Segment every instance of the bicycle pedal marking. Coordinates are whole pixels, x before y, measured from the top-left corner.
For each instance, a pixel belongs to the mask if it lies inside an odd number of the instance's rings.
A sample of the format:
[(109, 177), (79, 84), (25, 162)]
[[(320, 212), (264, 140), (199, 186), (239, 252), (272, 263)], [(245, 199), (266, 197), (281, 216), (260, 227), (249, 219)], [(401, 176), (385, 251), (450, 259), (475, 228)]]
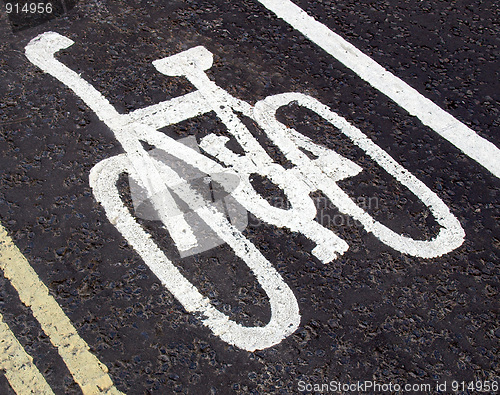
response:
[[(56, 33), (47, 32), (33, 39), (26, 47), (26, 55), (30, 61), (74, 91), (114, 133), (126, 153), (100, 161), (90, 172), (90, 184), (96, 198), (103, 206), (108, 218), (156, 275), (188, 311), (200, 314), (204, 323), (224, 341), (250, 351), (275, 345), (294, 332), (300, 323), (298, 304), (294, 294), (271, 264), (241, 232), (246, 224), (232, 220), (190, 183), (191, 177), (176, 168), (174, 160), (158, 157), (144, 149), (141, 142), (146, 142), (164, 154), (209, 177), (229, 180), (235, 177), (239, 182), (228, 195), (262, 221), (301, 233), (317, 244), (311, 253), (326, 264), (349, 250), (347, 243), (330, 230), (314, 220), (318, 212), (309, 193), (322, 191), (341, 212), (358, 220), (367, 231), (372, 233), (382, 242), (400, 252), (428, 259), (448, 253), (462, 244), (465, 234), (460, 224), (439, 197), (350, 123), (310, 96), (298, 93), (284, 93), (265, 98), (253, 106), (232, 96), (209, 79), (205, 71), (211, 67), (213, 55), (204, 47), (196, 47), (153, 63), (157, 70), (167, 75), (185, 76), (196, 88), (194, 92), (123, 115), (118, 113), (103, 95), (77, 74), (54, 58), (55, 52), (73, 45), (72, 41)], [(167, 228), (181, 255), (201, 249), (199, 237), (186, 220), (186, 212), (196, 213), (221, 241), (226, 242), (247, 265), (269, 297), (271, 317), (267, 326), (244, 327), (216, 309), (179, 271), (126, 208), (117, 191), (116, 183), (121, 173), (127, 173), (144, 196), (140, 197), (136, 210), (146, 200), (156, 211), (156, 216)], [(430, 240), (417, 240), (398, 234), (374, 219), (351, 199), (337, 184), (339, 180), (356, 175), (362, 170), (358, 165), (333, 151), (318, 145), (305, 136), (279, 122), (275, 115), (278, 109), (293, 102), (311, 110), (333, 125), (425, 204), (441, 227), (437, 236)], [(213, 111), (245, 151), (244, 155), (238, 155), (226, 147), (227, 137), (210, 134), (201, 139), (200, 148), (223, 163), (225, 167), (201, 153), (194, 146), (190, 147), (163, 134), (157, 129)], [(252, 118), (295, 167), (287, 169), (275, 163), (242, 122), (236, 113)], [(250, 179), (252, 172), (268, 178), (284, 192), (291, 206), (286, 210), (272, 206), (253, 188)], [(180, 209), (174, 197), (181, 198), (187, 209)], [(311, 152), (316, 158), (310, 159), (301, 149)]]

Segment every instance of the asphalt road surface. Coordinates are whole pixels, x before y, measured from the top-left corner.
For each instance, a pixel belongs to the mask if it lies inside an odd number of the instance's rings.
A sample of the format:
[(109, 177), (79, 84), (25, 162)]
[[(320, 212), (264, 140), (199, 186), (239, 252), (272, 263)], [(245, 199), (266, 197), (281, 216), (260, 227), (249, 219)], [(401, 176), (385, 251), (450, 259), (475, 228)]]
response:
[(500, 133), (499, 124), (499, 7), (494, 1), (336, 1), (269, 0), (103, 1), (3, 2), (0, 23), (0, 393), (253, 394), (284, 393), (497, 393), (499, 382)]

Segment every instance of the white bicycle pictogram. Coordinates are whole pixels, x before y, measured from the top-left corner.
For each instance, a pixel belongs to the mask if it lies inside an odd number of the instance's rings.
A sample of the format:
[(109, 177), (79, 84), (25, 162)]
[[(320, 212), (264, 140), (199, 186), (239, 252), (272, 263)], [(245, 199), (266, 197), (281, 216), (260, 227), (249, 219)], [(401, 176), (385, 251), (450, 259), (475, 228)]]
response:
[[(380, 241), (402, 253), (425, 258), (438, 257), (462, 245), (465, 234), (460, 224), (440, 198), (353, 125), (311, 96), (299, 93), (285, 93), (267, 97), (253, 106), (233, 96), (210, 80), (205, 72), (212, 66), (213, 55), (202, 45), (152, 63), (164, 75), (186, 77), (197, 90), (182, 96), (125, 114), (119, 114), (104, 96), (85, 80), (54, 57), (55, 53), (72, 45), (73, 41), (57, 33), (47, 32), (33, 39), (26, 47), (26, 55), (30, 61), (74, 91), (114, 133), (126, 153), (103, 160), (94, 166), (90, 174), (90, 183), (95, 197), (103, 206), (108, 218), (172, 294), (179, 300), (187, 311), (200, 315), (205, 325), (224, 341), (249, 351), (270, 347), (280, 342), (296, 330), (300, 323), (299, 307), (293, 292), (273, 266), (247, 238), (212, 204), (208, 202), (168, 165), (150, 155), (140, 142), (146, 142), (208, 175), (229, 174), (239, 177), (240, 183), (231, 194), (244, 208), (267, 223), (301, 233), (316, 244), (312, 252), (322, 263), (330, 262), (348, 250), (348, 244), (333, 232), (316, 221), (316, 207), (309, 193), (321, 190), (341, 212), (360, 222), (367, 232), (373, 233)], [(197, 237), (183, 217), (170, 191), (189, 205), (217, 235), (233, 249), (236, 255), (244, 261), (268, 296), (271, 309), (271, 318), (265, 326), (246, 327), (236, 322), (220, 311), (187, 280), (132, 215), (121, 199), (116, 184), (118, 179), (124, 173), (128, 174), (146, 191), (162, 222), (181, 252), (197, 246)], [(360, 207), (337, 185), (337, 181), (358, 174), (362, 169), (353, 162), (326, 148), (318, 145), (305, 136), (279, 122), (276, 118), (276, 110), (293, 102), (313, 111), (338, 129), (399, 182), (410, 190), (430, 211), (441, 228), (432, 240), (417, 240), (398, 234), (374, 219)], [(200, 148), (217, 159), (220, 163), (158, 131), (162, 128), (213, 111), (245, 151), (245, 155), (238, 155), (225, 146), (229, 138), (211, 133), (201, 139)], [(266, 177), (284, 191), (291, 207), (283, 209), (272, 206), (253, 189), (249, 176), (254, 173)], [(272, 159), (240, 119), (239, 113), (254, 120), (294, 166), (287, 170)], [(309, 151), (316, 159), (311, 159), (303, 150)]]

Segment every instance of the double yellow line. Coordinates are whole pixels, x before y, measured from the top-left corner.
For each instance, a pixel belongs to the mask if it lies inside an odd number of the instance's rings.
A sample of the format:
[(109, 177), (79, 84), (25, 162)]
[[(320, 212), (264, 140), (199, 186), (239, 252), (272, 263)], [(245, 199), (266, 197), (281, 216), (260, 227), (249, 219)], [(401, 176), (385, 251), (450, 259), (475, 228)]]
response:
[[(107, 369), (89, 350), (89, 346), (79, 335), (70, 321), (49, 291), (9, 236), (4, 228), (0, 223), (0, 269), (18, 293), (20, 299), (31, 311), (52, 343), (57, 349), (68, 369), (84, 394), (122, 394), (114, 386)], [(0, 369), (5, 370), (5, 376), (16, 393), (20, 395), (29, 394), (54, 394), (41, 373), (33, 363), (33, 358), (26, 352), (0, 314)]]

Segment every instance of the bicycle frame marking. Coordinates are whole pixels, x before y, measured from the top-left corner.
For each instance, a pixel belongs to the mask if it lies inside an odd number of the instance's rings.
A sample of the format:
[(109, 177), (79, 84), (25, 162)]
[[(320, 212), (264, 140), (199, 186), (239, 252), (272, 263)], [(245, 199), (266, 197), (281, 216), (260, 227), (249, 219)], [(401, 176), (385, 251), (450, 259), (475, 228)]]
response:
[[(195, 191), (168, 165), (148, 155), (140, 141), (147, 142), (206, 174), (225, 173), (237, 175), (242, 182), (231, 194), (241, 205), (265, 222), (301, 233), (317, 244), (311, 253), (326, 264), (346, 252), (349, 246), (333, 232), (315, 221), (316, 208), (309, 194), (321, 190), (340, 211), (360, 221), (367, 231), (372, 233), (384, 243), (403, 253), (426, 258), (438, 257), (462, 245), (465, 234), (459, 223), (439, 197), (357, 129), (314, 98), (298, 93), (285, 93), (268, 97), (252, 106), (230, 95), (207, 77), (205, 71), (212, 66), (213, 56), (205, 47), (196, 47), (175, 55), (152, 62), (157, 70), (166, 75), (185, 76), (198, 91), (123, 115), (119, 114), (99, 92), (77, 74), (54, 58), (56, 52), (73, 44), (71, 40), (56, 33), (48, 32), (33, 39), (26, 47), (26, 55), (31, 62), (60, 81), (76, 93), (114, 133), (126, 153), (100, 161), (90, 172), (90, 184), (96, 198), (103, 206), (109, 220), (121, 233), (160, 280), (188, 311), (201, 315), (204, 323), (224, 341), (250, 351), (269, 347), (278, 343), (295, 331), (300, 323), (298, 303), (292, 291), (271, 264), (249, 240), (220, 212)], [(191, 248), (198, 241), (178, 210), (169, 189), (189, 205), (248, 266), (268, 296), (271, 309), (271, 319), (265, 326), (245, 327), (231, 320), (212, 305), (181, 273), (133, 217), (121, 200), (116, 187), (117, 177), (126, 172), (147, 191), (162, 221), (167, 228), (180, 251)], [(442, 228), (433, 240), (415, 240), (398, 234), (372, 218), (358, 206), (341, 190), (336, 181), (359, 174), (362, 168), (333, 151), (317, 145), (306, 137), (280, 123), (275, 116), (277, 109), (292, 102), (310, 109), (335, 126), (376, 162), (418, 197), (429, 209)], [(226, 167), (158, 131), (162, 127), (206, 113), (213, 110), (245, 151), (245, 155), (237, 155), (226, 147), (227, 138), (210, 134), (201, 139), (200, 147), (223, 163)], [(240, 120), (236, 112), (252, 118), (295, 166), (290, 170), (275, 163)], [(254, 190), (249, 179), (252, 172), (267, 177), (284, 191), (292, 207), (287, 210), (273, 207)], [(300, 148), (311, 151), (318, 159), (310, 159)]]

